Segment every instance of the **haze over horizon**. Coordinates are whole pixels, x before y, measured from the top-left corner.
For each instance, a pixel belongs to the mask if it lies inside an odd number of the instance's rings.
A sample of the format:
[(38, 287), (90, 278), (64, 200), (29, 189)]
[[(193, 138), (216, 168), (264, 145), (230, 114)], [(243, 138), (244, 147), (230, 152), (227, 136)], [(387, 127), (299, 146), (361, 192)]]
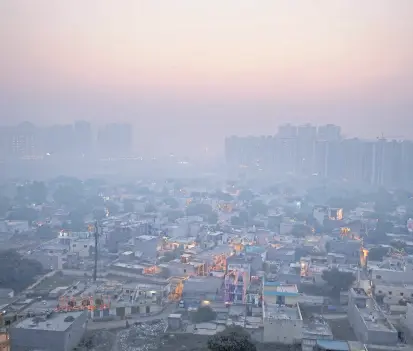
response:
[(97, 125), (114, 121), (133, 123), (137, 151), (156, 153), (166, 150), (196, 155), (207, 147), (214, 154), (223, 154), (223, 137), (233, 134), (247, 135), (274, 134), (279, 124), (289, 123), (339, 124), (347, 135), (374, 138), (382, 133), (413, 138), (413, 20), (413, 0), (329, 0), (307, 1), (275, 0), (223, 0), (219, 1), (169, 0), (71, 0), (36, 0), (36, 6), (28, 6), (25, 0), (3, 0), (0, 4), (0, 40), (3, 49), (0, 58), (0, 124), (10, 124), (25, 120), (39, 124), (63, 123), (83, 119)]

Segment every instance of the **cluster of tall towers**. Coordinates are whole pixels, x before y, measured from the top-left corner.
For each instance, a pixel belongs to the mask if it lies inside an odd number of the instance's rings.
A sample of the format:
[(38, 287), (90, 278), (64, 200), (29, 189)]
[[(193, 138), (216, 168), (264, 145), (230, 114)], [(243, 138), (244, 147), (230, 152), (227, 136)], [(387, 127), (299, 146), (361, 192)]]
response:
[(227, 164), (230, 168), (244, 168), (257, 169), (283, 175), (292, 174), (303, 176), (317, 176), (329, 179), (344, 179), (352, 182), (391, 187), (412, 186), (413, 182), (410, 175), (413, 170), (413, 142), (409, 140), (388, 140), (383, 137), (372, 140), (365, 140), (357, 138), (343, 138), (341, 134), (341, 128), (335, 125), (315, 126), (311, 125), (295, 126), (288, 124), (279, 127), (277, 134), (273, 135), (253, 137), (241, 137), (233, 136), (225, 139), (225, 153)]
[(133, 137), (131, 125), (115, 123), (104, 125), (95, 133), (90, 123), (86, 121), (78, 121), (72, 124), (60, 124), (44, 127), (40, 127), (28, 122), (25, 122), (14, 126), (0, 127), (0, 159), (37, 158), (42, 158), (48, 155), (54, 155), (64, 157), (72, 156), (74, 157), (97, 156), (106, 157), (129, 156), (132, 151)]

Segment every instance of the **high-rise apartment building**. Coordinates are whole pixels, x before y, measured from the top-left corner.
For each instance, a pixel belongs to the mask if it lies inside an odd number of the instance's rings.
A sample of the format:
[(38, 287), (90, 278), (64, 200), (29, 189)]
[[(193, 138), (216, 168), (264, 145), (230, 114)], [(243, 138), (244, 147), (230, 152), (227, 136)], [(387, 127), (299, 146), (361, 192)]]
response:
[(341, 138), (341, 127), (332, 124), (328, 124), (323, 126), (319, 126), (317, 132), (317, 139), (319, 140), (332, 141), (339, 141)]
[(107, 124), (99, 130), (98, 139), (98, 146), (101, 157), (121, 157), (130, 156), (132, 149), (132, 126), (128, 124), (120, 124), (115, 123), (111, 124)]
[(413, 141), (404, 141), (402, 142), (401, 143), (401, 165), (402, 163), (401, 176), (402, 180), (401, 181), (402, 185), (409, 188), (413, 188)]
[(76, 143), (76, 152), (83, 156), (90, 155), (92, 151), (93, 139), (92, 129), (90, 123), (83, 121), (76, 121), (74, 125), (74, 139)]
[(296, 171), (303, 175), (308, 176), (314, 174), (315, 168), (315, 146), (317, 134), (317, 128), (309, 124), (298, 126), (297, 132), (296, 145), (297, 143), (296, 160)]
[(4, 127), (0, 128), (0, 157), (4, 159), (23, 158), (31, 158), (39, 156), (41, 153), (39, 129), (29, 122), (25, 122), (16, 126)]
[(45, 129), (43, 133), (43, 141), (44, 149), (45, 153), (53, 155), (57, 157), (64, 156), (73, 155), (77, 150), (77, 146), (74, 131), (73, 125), (69, 124), (65, 125), (59, 125), (53, 125)]
[(226, 157), (228, 165), (237, 166), (258, 167), (276, 174), (294, 174), (305, 177), (316, 175), (323, 178), (340, 179), (359, 184), (369, 184), (377, 186), (395, 187), (406, 186), (413, 188), (413, 181), (410, 175), (413, 171), (413, 141), (391, 141), (383, 139), (369, 141), (356, 138), (350, 139), (342, 139), (340, 127), (333, 125), (327, 125), (317, 128), (310, 125), (297, 126), (289, 125), (279, 126), (278, 134), (274, 136), (246, 137), (238, 137), (234, 136), (226, 139), (225, 146)]

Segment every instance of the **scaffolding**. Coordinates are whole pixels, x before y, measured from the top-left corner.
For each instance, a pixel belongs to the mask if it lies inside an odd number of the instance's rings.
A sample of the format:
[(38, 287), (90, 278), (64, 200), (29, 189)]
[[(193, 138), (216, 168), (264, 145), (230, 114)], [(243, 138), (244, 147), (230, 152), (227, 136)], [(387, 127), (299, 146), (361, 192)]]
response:
[(235, 303), (246, 303), (246, 295), (248, 287), (249, 281), (249, 275), (246, 270), (241, 268), (242, 269), (235, 269), (228, 272), (225, 277), (225, 302), (230, 304)]
[(70, 296), (64, 295), (59, 298), (58, 304), (55, 310), (57, 312), (66, 312), (87, 310), (92, 311), (100, 309), (100, 310), (109, 309), (111, 304), (109, 295), (82, 296)]
[(171, 301), (180, 301), (182, 297), (184, 282), (184, 281), (189, 278), (185, 277), (172, 277), (167, 280), (169, 281), (171, 285), (171, 289), (168, 298)]
[(226, 266), (226, 260), (227, 256), (224, 254), (219, 254), (221, 255), (216, 255), (213, 257), (213, 261), (210, 267), (209, 266), (209, 271), (218, 272), (225, 272)]

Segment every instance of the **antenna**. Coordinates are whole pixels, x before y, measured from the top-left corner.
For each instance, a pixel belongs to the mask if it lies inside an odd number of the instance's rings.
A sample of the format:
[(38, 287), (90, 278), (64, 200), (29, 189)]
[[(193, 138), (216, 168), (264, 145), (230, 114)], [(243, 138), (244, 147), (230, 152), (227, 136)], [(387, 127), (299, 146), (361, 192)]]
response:
[(97, 272), (98, 254), (98, 247), (100, 232), (101, 227), (97, 220), (96, 219), (94, 226), (94, 237), (95, 241), (94, 260), (93, 282), (96, 282), (97, 278)]

